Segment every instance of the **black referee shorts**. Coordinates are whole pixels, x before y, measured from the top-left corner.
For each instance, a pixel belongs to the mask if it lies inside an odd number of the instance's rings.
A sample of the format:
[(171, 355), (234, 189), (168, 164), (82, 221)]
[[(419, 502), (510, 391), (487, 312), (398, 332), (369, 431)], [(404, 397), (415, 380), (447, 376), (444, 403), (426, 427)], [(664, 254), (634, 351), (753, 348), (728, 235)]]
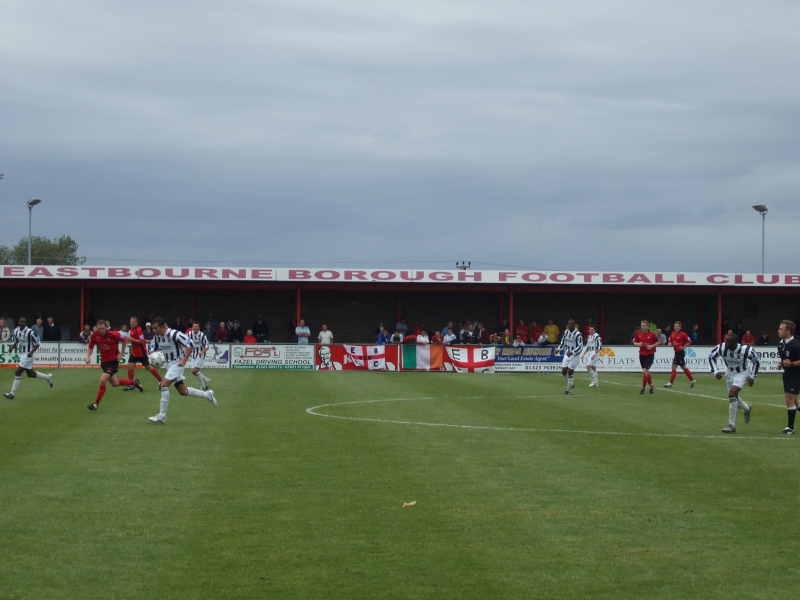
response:
[(783, 375), (784, 392), (789, 394), (798, 395), (800, 392), (800, 372), (784, 372)]

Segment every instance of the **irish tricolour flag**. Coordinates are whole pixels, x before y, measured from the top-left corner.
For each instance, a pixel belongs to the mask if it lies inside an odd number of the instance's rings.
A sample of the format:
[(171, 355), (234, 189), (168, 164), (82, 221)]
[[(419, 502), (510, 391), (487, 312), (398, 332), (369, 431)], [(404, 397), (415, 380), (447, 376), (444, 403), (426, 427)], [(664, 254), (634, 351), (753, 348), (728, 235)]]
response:
[(404, 345), (402, 348), (402, 369), (430, 370), (442, 370), (444, 359), (444, 348), (440, 345)]

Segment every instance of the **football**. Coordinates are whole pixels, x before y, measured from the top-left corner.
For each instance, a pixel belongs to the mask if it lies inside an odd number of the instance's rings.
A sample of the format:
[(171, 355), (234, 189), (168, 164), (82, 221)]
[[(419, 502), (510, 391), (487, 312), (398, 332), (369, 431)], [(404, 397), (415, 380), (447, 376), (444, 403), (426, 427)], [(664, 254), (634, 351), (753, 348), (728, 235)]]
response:
[(165, 357), (163, 353), (158, 351), (155, 351), (150, 354), (148, 358), (151, 365), (156, 368), (162, 368), (165, 364)]

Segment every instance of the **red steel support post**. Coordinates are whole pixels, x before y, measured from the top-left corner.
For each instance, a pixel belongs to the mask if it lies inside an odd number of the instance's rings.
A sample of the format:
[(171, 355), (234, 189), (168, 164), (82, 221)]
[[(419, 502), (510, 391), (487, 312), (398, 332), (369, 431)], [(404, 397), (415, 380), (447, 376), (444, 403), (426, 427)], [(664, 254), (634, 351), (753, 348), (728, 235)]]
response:
[(602, 340), (605, 341), (605, 304), (606, 296), (604, 291), (600, 295), (600, 317), (599, 332)]
[(509, 289), (509, 325), (510, 333), (513, 338), (514, 335), (515, 328), (514, 321), (514, 294), (513, 289)]

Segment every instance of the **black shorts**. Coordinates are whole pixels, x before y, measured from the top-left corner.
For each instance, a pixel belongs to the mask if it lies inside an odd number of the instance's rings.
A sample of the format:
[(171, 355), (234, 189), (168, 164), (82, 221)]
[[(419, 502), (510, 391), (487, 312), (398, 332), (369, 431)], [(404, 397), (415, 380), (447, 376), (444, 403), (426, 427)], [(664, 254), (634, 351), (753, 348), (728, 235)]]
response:
[(102, 362), (101, 367), (104, 373), (112, 376), (118, 372), (119, 367), (119, 363), (116, 361), (110, 361), (108, 362)]
[(149, 360), (146, 355), (139, 357), (135, 356), (131, 354), (128, 359), (128, 364), (135, 364), (140, 363), (146, 367), (150, 365)]
[(642, 369), (649, 369), (652, 367), (654, 360), (654, 354), (644, 355), (640, 354), (639, 356), (640, 364)]
[(784, 372), (783, 375), (784, 392), (789, 394), (798, 395), (800, 392), (800, 373), (796, 372)]
[(679, 366), (684, 367), (686, 366), (685, 357), (685, 352), (686, 351), (682, 350), (675, 353), (673, 360), (673, 364)]

